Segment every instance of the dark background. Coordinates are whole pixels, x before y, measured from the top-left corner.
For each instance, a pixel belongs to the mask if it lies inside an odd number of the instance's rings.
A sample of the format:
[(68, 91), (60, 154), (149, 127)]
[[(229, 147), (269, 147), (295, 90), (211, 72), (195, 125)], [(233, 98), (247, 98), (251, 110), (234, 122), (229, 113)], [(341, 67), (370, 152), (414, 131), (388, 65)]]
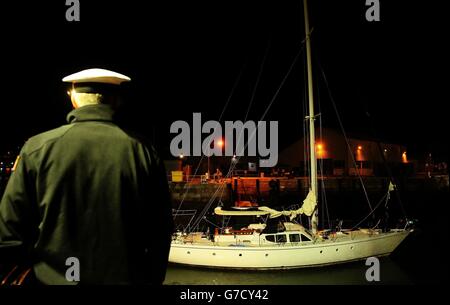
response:
[[(0, 151), (20, 147), (28, 137), (65, 123), (65, 116), (71, 109), (62, 77), (87, 68), (96, 67), (110, 69), (129, 75), (133, 80), (128, 89), (130, 121), (143, 133), (154, 139), (165, 155), (169, 157), (168, 146), (172, 137), (169, 133), (169, 125), (179, 118), (191, 122), (193, 112), (202, 112), (204, 120), (218, 120), (239, 75), (239, 80), (222, 119), (229, 120), (244, 120), (265, 54), (266, 59), (247, 120), (259, 120), (282, 81), (301, 46), (304, 35), (302, 1), (146, 1), (95, 1), (81, 0), (81, 22), (67, 22), (65, 18), (65, 1), (33, 1), (2, 4), (1, 30), (0, 135)], [(446, 77), (443, 46), (448, 36), (441, 14), (443, 8), (419, 1), (381, 1), (381, 22), (366, 22), (364, 0), (338, 1), (315, 0), (310, 3), (316, 96), (320, 101), (324, 126), (338, 126), (318, 67), (323, 67), (346, 130), (374, 137), (366, 113), (369, 112), (378, 138), (407, 145), (409, 158), (423, 159), (426, 152), (432, 152), (435, 158), (448, 160)], [(280, 121), (280, 149), (302, 136), (302, 124), (305, 76), (303, 53), (297, 62), (265, 119)]]
[[(110, 69), (129, 75), (133, 80), (128, 89), (128, 122), (155, 141), (166, 158), (170, 157), (168, 148), (171, 138), (169, 127), (174, 120), (192, 120), (192, 112), (202, 112), (204, 120), (218, 120), (226, 102), (230, 100), (222, 120), (241, 120), (245, 118), (263, 60), (267, 56), (247, 120), (259, 120), (278, 88), (301, 47), (304, 37), (302, 1), (215, 0), (211, 1), (95, 1), (81, 0), (81, 22), (67, 22), (65, 18), (65, 0), (55, 1), (4, 1), (0, 6), (0, 62), (0, 155), (6, 150), (16, 150), (31, 136), (65, 123), (65, 116), (71, 109), (66, 86), (60, 81), (64, 76), (88, 68), (96, 67)], [(424, 159), (425, 154), (432, 152), (434, 158), (448, 162), (447, 57), (444, 47), (448, 39), (447, 10), (429, 1), (381, 0), (381, 21), (369, 23), (365, 18), (365, 0), (310, 0), (311, 25), (314, 29), (312, 40), (316, 94), (324, 124), (335, 128), (337, 124), (319, 66), (324, 70), (347, 131), (407, 145), (409, 158)], [(440, 203), (448, 201), (448, 195), (420, 190), (406, 197), (410, 214), (421, 219), (417, 234), (399, 248), (397, 262), (419, 283), (445, 282), (448, 272), (448, 261), (443, 241), (447, 239), (447, 213)], [(302, 136), (302, 125), (305, 76), (303, 56), (296, 64), (265, 119), (280, 121), (280, 149)], [(370, 120), (375, 127), (376, 135), (371, 131)], [(232, 89), (238, 78), (237, 86), (230, 99)], [(431, 208), (424, 208), (424, 203), (432, 204)]]

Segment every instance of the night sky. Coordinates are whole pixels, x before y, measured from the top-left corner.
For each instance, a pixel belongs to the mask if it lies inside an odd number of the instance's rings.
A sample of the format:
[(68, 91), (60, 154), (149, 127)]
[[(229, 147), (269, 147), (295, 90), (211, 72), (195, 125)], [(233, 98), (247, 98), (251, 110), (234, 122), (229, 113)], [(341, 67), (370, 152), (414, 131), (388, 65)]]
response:
[[(224, 106), (230, 97), (230, 102), (223, 116), (224, 120), (244, 120), (263, 61), (264, 63), (247, 120), (259, 120), (301, 48), (304, 37), (302, 1), (122, 1), (118, 2), (96, 1), (95, 7), (91, 2), (81, 0), (81, 22), (65, 21), (65, 1), (36, 1), (2, 4), (1, 30), (1, 78), (0, 119), (1, 151), (22, 145), (28, 137), (65, 123), (65, 116), (71, 109), (62, 77), (83, 69), (95, 67), (111, 69), (130, 76), (133, 80), (127, 89), (128, 102), (127, 113), (133, 119), (129, 122), (156, 142), (166, 155), (170, 140), (169, 125), (176, 120), (192, 120), (192, 112), (202, 112), (204, 120), (218, 120)], [(323, 68), (346, 130), (407, 145), (410, 157), (421, 159), (427, 151), (447, 159), (448, 152), (446, 76), (443, 45), (448, 36), (440, 14), (444, 10), (419, 1), (381, 1), (381, 21), (369, 23), (365, 18), (365, 0), (337, 1), (314, 0), (310, 4), (316, 97), (320, 100), (323, 124), (331, 127), (338, 126), (319, 67)], [(302, 136), (302, 113), (305, 79), (304, 57), (302, 52), (265, 119), (280, 121), (280, 148)], [(372, 134), (368, 112), (376, 132)]]

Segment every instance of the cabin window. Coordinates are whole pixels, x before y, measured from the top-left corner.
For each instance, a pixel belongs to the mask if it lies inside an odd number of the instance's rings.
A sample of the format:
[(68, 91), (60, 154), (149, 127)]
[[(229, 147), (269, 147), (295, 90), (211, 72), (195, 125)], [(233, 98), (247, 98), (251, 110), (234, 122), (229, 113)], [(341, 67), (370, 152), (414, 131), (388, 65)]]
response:
[(275, 236), (273, 235), (268, 235), (265, 237), (267, 241), (271, 242), (275, 242)]
[(290, 242), (300, 242), (300, 235), (298, 234), (290, 234), (289, 236)]
[(302, 242), (309, 241), (311, 241), (311, 239), (305, 235), (303, 234), (302, 233), (301, 238)]
[(287, 240), (287, 238), (285, 234), (279, 234), (281, 235), (276, 235), (276, 242), (279, 243), (285, 243)]

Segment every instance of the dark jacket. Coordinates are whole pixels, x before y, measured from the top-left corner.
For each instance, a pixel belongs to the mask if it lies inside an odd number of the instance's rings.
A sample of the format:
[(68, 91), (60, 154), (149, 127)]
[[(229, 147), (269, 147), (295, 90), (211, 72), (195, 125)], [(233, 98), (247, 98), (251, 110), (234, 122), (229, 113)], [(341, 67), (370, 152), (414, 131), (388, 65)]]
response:
[(0, 242), (20, 241), (33, 261), (36, 277), (42, 282), (48, 284), (68, 284), (65, 275), (70, 265), (66, 266), (66, 258), (76, 257), (80, 264), (80, 283), (92, 284), (147, 283), (160, 284), (164, 280), (170, 246), (172, 223), (170, 195), (163, 165), (152, 147), (115, 125), (113, 121), (114, 111), (107, 105), (83, 106), (71, 112), (67, 117), (69, 124), (30, 138), (22, 149), (17, 165), (8, 183), (0, 205)]

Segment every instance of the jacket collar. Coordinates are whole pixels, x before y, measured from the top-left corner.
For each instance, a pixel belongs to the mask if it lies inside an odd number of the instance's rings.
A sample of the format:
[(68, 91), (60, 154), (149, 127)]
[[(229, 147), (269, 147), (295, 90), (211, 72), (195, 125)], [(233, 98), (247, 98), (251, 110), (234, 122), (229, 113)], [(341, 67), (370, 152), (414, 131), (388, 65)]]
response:
[(89, 105), (78, 108), (70, 112), (67, 116), (67, 122), (72, 123), (88, 121), (113, 121), (114, 111), (111, 106), (104, 104), (97, 105)]

